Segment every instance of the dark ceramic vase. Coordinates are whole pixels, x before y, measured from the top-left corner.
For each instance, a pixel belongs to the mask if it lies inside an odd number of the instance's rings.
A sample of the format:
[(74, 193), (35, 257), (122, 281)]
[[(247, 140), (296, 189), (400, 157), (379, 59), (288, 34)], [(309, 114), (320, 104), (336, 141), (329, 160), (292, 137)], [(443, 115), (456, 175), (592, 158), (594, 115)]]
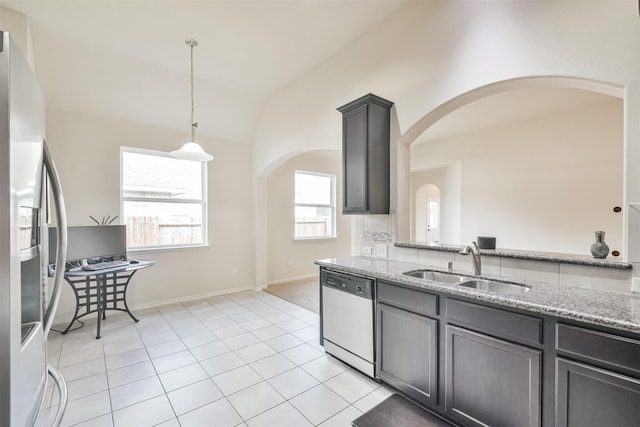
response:
[(595, 234), (596, 241), (591, 245), (591, 253), (594, 258), (602, 259), (606, 258), (609, 253), (609, 249), (608, 245), (604, 242), (604, 238), (605, 232), (603, 231), (596, 231)]

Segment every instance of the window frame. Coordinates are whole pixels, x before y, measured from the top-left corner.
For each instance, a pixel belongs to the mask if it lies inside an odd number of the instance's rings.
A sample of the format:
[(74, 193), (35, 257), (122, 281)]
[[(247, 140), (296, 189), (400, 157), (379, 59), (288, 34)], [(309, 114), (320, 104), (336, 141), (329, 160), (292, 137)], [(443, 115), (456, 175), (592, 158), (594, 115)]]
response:
[(121, 222), (126, 223), (124, 215), (124, 203), (129, 201), (136, 202), (147, 202), (181, 204), (197, 204), (201, 205), (202, 229), (202, 243), (190, 244), (161, 245), (138, 247), (127, 247), (127, 252), (160, 251), (165, 250), (197, 248), (209, 246), (208, 233), (208, 196), (207, 179), (208, 173), (207, 162), (200, 162), (201, 172), (201, 200), (195, 199), (172, 199), (160, 198), (138, 197), (124, 197), (124, 180), (123, 173), (124, 153), (130, 153), (169, 158), (175, 158), (168, 152), (124, 146), (120, 146), (120, 183), (119, 187), (120, 195), (120, 214)]
[[(335, 174), (296, 169), (295, 168), (294, 173), (293, 211), (294, 209), (293, 220), (293, 235), (295, 241), (323, 240), (328, 239), (333, 239), (337, 238), (337, 209), (336, 202), (337, 198), (336, 193), (336, 183), (337, 179)], [(316, 207), (331, 208), (332, 221), (332, 229), (330, 235), (320, 236), (298, 237), (296, 234), (296, 215), (295, 211), (297, 207)], [(330, 178), (330, 185), (331, 199), (330, 204), (320, 204), (296, 203), (296, 194), (295, 179), (297, 174), (301, 174), (325, 177)]]

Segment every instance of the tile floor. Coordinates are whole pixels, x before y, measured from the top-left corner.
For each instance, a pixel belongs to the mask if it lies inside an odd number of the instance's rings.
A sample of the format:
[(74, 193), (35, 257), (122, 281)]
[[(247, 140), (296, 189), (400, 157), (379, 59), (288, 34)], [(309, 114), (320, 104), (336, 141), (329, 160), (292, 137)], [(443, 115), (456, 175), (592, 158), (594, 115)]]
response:
[[(319, 316), (314, 313), (264, 292), (247, 291), (155, 308), (136, 312), (141, 322), (135, 323), (124, 313), (108, 312), (100, 341), (95, 339), (95, 319), (82, 328), (64, 335), (52, 333), (49, 344), (49, 362), (58, 367), (68, 383), (69, 399), (63, 425), (102, 427), (183, 426), (250, 426), (302, 427), (307, 426), (350, 426), (351, 421), (390, 395), (391, 391), (326, 354), (318, 342)], [(46, 404), (52, 414), (57, 409), (58, 395), (50, 388)]]

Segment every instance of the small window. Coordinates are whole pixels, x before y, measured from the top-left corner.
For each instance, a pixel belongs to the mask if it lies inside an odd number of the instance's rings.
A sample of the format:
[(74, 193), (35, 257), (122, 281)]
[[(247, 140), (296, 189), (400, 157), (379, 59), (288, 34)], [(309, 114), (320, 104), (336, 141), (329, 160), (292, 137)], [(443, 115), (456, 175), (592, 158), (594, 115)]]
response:
[(307, 239), (336, 237), (335, 219), (336, 215), (335, 200), (335, 175), (301, 171), (295, 171), (295, 239)]
[(164, 152), (121, 147), (121, 202), (122, 216), (127, 228), (127, 249), (159, 248), (187, 246), (200, 246), (206, 244), (206, 187), (207, 163), (177, 159)]

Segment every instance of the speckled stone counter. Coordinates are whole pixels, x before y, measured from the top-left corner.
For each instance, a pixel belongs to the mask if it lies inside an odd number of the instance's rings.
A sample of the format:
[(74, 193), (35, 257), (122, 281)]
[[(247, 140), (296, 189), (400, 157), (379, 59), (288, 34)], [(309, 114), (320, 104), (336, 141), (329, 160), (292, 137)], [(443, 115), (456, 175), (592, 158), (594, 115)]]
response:
[[(602, 267), (623, 270), (628, 270), (632, 268), (632, 264), (620, 261), (611, 257), (604, 259), (596, 259), (587, 255), (574, 255), (557, 253), (508, 249), (497, 248), (490, 250), (484, 249), (480, 250), (481, 255), (537, 261), (589, 266)], [(393, 245), (397, 247), (448, 252), (458, 252), (464, 247), (460, 245), (431, 244), (407, 242), (398, 242)]]
[[(410, 277), (403, 274), (408, 271), (425, 268), (424, 265), (385, 259), (356, 256), (315, 261), (317, 265), (331, 268), (335, 270), (388, 280), (413, 287), (476, 300), (527, 311), (586, 323), (640, 334), (640, 296), (568, 286), (563, 286), (531, 281), (513, 281), (527, 286), (532, 289), (527, 293), (515, 295), (500, 294), (459, 286)], [(483, 278), (505, 282), (503, 278), (483, 274)], [(468, 275), (467, 272), (452, 271), (457, 274)]]

